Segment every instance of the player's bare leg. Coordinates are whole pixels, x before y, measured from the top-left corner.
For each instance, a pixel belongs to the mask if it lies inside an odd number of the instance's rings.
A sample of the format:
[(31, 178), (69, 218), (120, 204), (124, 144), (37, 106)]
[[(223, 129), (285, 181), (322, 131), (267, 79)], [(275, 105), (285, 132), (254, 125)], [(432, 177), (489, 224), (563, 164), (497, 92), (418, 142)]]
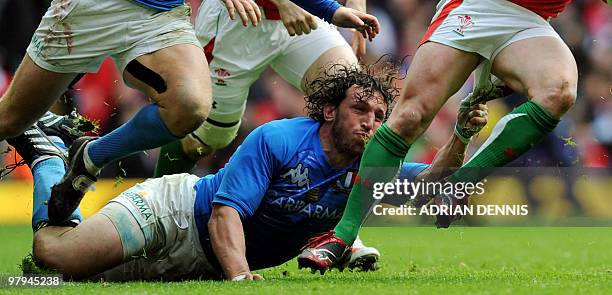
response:
[(162, 119), (171, 133), (177, 137), (183, 137), (200, 126), (207, 116), (212, 104), (211, 91), (211, 85), (208, 66), (203, 52), (200, 48), (190, 44), (182, 44), (159, 50), (150, 54), (138, 57), (136, 61), (161, 76), (166, 85), (166, 90), (156, 90), (155, 82), (137, 77), (128, 70), (124, 71), (124, 78), (128, 84), (144, 92), (159, 106), (159, 112)]
[(57, 73), (46, 70), (35, 64), (30, 57), (26, 54), (13, 79), (8, 89), (0, 100), (0, 139), (3, 139), (17, 136), (39, 119), (53, 104), (61, 95), (69, 84), (75, 77), (77, 73)]
[(211, 93), (210, 80), (204, 54), (199, 47), (189, 44), (181, 44), (162, 49), (139, 57), (127, 65), (124, 76), (127, 83), (148, 95), (155, 103), (144, 107), (129, 121), (114, 131), (96, 140), (90, 139), (83, 139), (76, 142), (70, 150), (71, 166), (65, 178), (54, 187), (49, 207), (51, 220), (62, 221), (68, 213), (75, 209), (87, 190), (96, 180), (96, 176), (100, 169), (110, 162), (140, 151), (158, 147), (181, 138), (201, 125), (211, 108)]
[(493, 72), (514, 90), (526, 96), (530, 100), (539, 104), (556, 119), (560, 119), (574, 103), (576, 98), (578, 73), (575, 59), (566, 44), (558, 38), (548, 37), (537, 37), (523, 40), (514, 43), (503, 49), (497, 56), (493, 64)]
[(95, 214), (76, 227), (63, 227), (49, 226), (41, 229), (34, 234), (33, 255), (36, 261), (45, 267), (58, 271), (65, 276), (74, 279), (84, 279), (100, 273), (121, 263), (123, 259), (123, 249), (119, 235), (109, 218), (101, 214)]
[(476, 54), (462, 51), (434, 42), (427, 42), (418, 49), (408, 71), (400, 97), (386, 125), (409, 144), (415, 141), (426, 129), (435, 115), (450, 96), (457, 92), (480, 61), (480, 57)]
[(452, 181), (476, 182), (487, 174), (487, 170), (478, 168), (497, 167), (505, 165), (526, 152), (535, 144), (539, 142), (553, 130), (565, 112), (573, 105), (576, 98), (577, 78), (577, 68), (576, 63), (569, 49), (559, 38), (551, 37), (535, 37), (515, 42), (503, 49), (494, 60), (492, 70), (514, 90), (527, 96), (529, 101), (519, 106), (499, 121), (495, 127), (493, 133), (465, 165), (448, 178)]

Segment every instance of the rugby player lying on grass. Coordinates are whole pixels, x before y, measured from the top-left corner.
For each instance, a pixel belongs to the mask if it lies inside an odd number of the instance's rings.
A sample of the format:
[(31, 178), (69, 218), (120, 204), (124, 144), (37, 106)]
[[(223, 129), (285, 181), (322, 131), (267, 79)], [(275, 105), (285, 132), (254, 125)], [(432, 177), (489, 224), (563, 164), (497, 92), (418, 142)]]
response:
[[(48, 225), (44, 204), (50, 193), (51, 186), (62, 177), (65, 170), (61, 151), (54, 147), (63, 145), (60, 138), (45, 136), (36, 125), (11, 142), (24, 157), (32, 169), (34, 177), (34, 229), (33, 256), (38, 265), (55, 270), (72, 279), (141, 280), (221, 279), (242, 280), (262, 279), (253, 270), (280, 265), (295, 257), (310, 238), (333, 228), (342, 214), (365, 144), (389, 113), (389, 107), (398, 92), (393, 86), (391, 74), (375, 75), (366, 67), (337, 69), (308, 84), (313, 90), (306, 99), (310, 117), (274, 121), (260, 126), (249, 135), (224, 168), (217, 173), (200, 178), (189, 174), (180, 174), (150, 179), (127, 190), (111, 201), (96, 214), (74, 227), (67, 223), (60, 225)], [(425, 177), (435, 167), (454, 167), (461, 165), (466, 145), (454, 134), (439, 152), (431, 166), (415, 163), (404, 163), (400, 177), (413, 180), (417, 177)], [(470, 118), (466, 124), (481, 129), (486, 123), (486, 106), (478, 105), (462, 113)], [(47, 137), (56, 144), (44, 143)]]

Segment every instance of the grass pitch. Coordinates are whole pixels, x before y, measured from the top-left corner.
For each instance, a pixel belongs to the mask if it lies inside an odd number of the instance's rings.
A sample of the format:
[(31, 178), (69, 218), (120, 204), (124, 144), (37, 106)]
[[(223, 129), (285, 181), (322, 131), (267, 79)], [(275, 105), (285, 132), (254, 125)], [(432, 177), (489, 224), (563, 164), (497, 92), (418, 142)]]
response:
[[(497, 227), (481, 228), (458, 227), (445, 230), (422, 227), (397, 227), (393, 228), (365, 228), (361, 236), (366, 244), (378, 247), (382, 254), (381, 270), (369, 273), (328, 271), (324, 276), (297, 269), (295, 260), (278, 267), (261, 271), (267, 280), (260, 282), (244, 282), (240, 283), (196, 281), (176, 283), (148, 283), (144, 282), (122, 283), (67, 283), (60, 289), (45, 289), (44, 293), (100, 294), (162, 294), (186, 292), (212, 294), (376, 294), (394, 293), (398, 294), (425, 293), (462, 294), (466, 293), (489, 294), (560, 294), (612, 294), (612, 228), (538, 228), (534, 227), (512, 228)], [(17, 274), (19, 260), (28, 253), (31, 242), (31, 230), (26, 226), (12, 226), (0, 225), (0, 274)], [(44, 290), (0, 289), (0, 293), (40, 292)]]

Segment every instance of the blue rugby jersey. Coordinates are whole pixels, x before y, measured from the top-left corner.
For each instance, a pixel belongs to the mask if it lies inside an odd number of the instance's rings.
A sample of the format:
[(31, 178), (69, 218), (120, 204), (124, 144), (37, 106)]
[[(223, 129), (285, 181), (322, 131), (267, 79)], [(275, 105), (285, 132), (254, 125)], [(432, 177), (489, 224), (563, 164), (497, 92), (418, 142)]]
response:
[[(295, 257), (310, 237), (332, 229), (341, 217), (359, 166), (359, 161), (340, 169), (335, 169), (331, 167), (322, 148), (319, 136), (319, 123), (309, 118), (297, 118), (274, 121), (263, 125), (256, 129), (248, 136), (229, 161), (227, 165), (217, 173), (201, 178), (195, 186), (197, 192), (194, 210), (202, 244), (210, 259), (213, 260), (207, 227), (213, 204), (222, 204), (232, 207), (240, 214), (244, 228), (248, 262), (251, 269), (257, 269), (279, 265)], [(413, 180), (428, 165), (413, 163), (404, 163), (400, 177)]]
[(342, 6), (335, 0), (292, 0), (294, 3), (310, 13), (316, 16), (323, 18), (326, 22), (332, 23), (333, 16), (337, 9)]
[[(290, 0), (299, 6), (303, 8), (314, 15), (318, 16), (331, 23), (333, 15), (337, 9), (342, 6), (336, 1), (334, 0)], [(132, 0), (149, 7), (164, 11), (167, 11), (184, 4), (184, 0)], [(223, 1), (221, 0), (214, 0), (217, 1)]]

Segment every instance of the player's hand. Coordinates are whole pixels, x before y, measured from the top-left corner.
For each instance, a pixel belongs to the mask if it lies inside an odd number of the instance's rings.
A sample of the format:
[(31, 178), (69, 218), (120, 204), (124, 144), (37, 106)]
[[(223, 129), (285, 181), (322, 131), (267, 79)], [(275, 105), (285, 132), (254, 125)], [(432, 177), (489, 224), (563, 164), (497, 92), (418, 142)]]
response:
[(317, 23), (314, 16), (309, 13), (290, 1), (283, 1), (281, 2), (276, 2), (275, 4), (278, 8), (281, 19), (290, 36), (300, 35), (305, 34), (309, 34), (313, 30), (317, 29)]
[(460, 103), (458, 118), (455, 127), (455, 133), (463, 143), (468, 143), (472, 136), (478, 133), (487, 124), (488, 118), (488, 109), (486, 105), (481, 103), (471, 105), (471, 93)]
[(481, 85), (476, 85), (475, 89), (471, 94), (471, 105), (481, 103), (485, 103), (492, 100), (510, 95), (515, 92), (511, 88), (506, 85), (504, 81), (493, 75), (489, 75), (489, 83), (486, 82)]
[(376, 17), (356, 10), (351, 8), (341, 7), (337, 9), (332, 18), (332, 23), (337, 26), (342, 27), (349, 28), (353, 28), (360, 32), (363, 37), (371, 41), (380, 31), (380, 25)]
[(248, 26), (249, 20), (255, 27), (261, 20), (261, 13), (257, 4), (252, 0), (223, 0), (226, 7), (229, 15), (232, 20), (235, 20), (235, 16), (236, 10), (242, 22), (243, 26)]
[[(357, 58), (363, 58), (366, 54), (366, 44), (365, 39), (362, 34), (355, 29), (352, 29), (353, 33), (352, 41), (351, 43), (351, 47)], [(356, 10), (365, 13), (366, 11), (366, 0), (347, 0), (345, 6)]]
[(234, 282), (247, 281), (255, 281), (264, 280), (264, 278), (262, 275), (258, 274), (254, 274), (250, 272), (247, 272), (236, 275), (230, 280)]

